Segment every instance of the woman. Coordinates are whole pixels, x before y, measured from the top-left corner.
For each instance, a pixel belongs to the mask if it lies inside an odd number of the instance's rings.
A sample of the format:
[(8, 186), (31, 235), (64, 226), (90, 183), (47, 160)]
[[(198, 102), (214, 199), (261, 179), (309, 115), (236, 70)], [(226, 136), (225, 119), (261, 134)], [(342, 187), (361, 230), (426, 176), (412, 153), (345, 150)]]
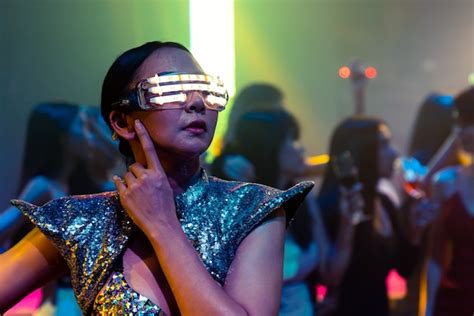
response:
[[(247, 86), (240, 91), (235, 98), (228, 119), (227, 129), (225, 133), (223, 151), (217, 156), (219, 157), (213, 168), (219, 177), (226, 179), (252, 182), (256, 182), (255, 168), (244, 156), (234, 153), (228, 151), (233, 147), (228, 145), (235, 142), (237, 124), (243, 115), (248, 112), (269, 111), (285, 111), (285, 95), (281, 89), (271, 84), (262, 82), (263, 83), (254, 83)], [(324, 164), (308, 164), (304, 161), (304, 168), (301, 166), (301, 172), (297, 177), (304, 177), (317, 176), (321, 175), (324, 168)]]
[[(43, 103), (34, 107), (30, 115), (28, 123), (20, 187), (21, 191), (19, 198), (34, 204), (43, 204), (50, 200), (59, 198), (71, 194), (80, 194), (98, 192), (97, 188), (102, 184), (107, 182), (105, 176), (99, 173), (92, 178), (88, 170), (99, 163), (105, 166), (105, 161), (110, 166), (113, 161), (117, 151), (106, 138), (100, 128), (100, 121), (95, 114), (95, 108), (65, 103)], [(70, 299), (73, 295), (68, 282), (62, 279), (59, 283), (51, 283), (43, 288), (43, 301), (39, 311), (54, 308), (52, 304), (59, 303), (55, 306), (56, 314), (61, 315), (66, 309), (69, 315), (79, 314), (80, 311), (74, 299)], [(18, 209), (13, 206), (0, 215), (0, 232), (6, 243), (15, 244), (29, 232), (34, 226), (21, 213)], [(108, 171), (104, 166), (103, 171)]]
[[(50, 200), (64, 196), (68, 192), (70, 176), (81, 157), (81, 153), (77, 149), (84, 138), (78, 130), (70, 127), (80, 125), (80, 119), (78, 115), (79, 106), (71, 104), (64, 104), (44, 103), (36, 106), (31, 112), (28, 124), (20, 185), (19, 198), (37, 204), (43, 204)], [(21, 212), (13, 206), (2, 213), (0, 220), (0, 234), (4, 236), (8, 230), (14, 230), (18, 225), (27, 224), (20, 220), (23, 218)], [(51, 152), (59, 152), (55, 155), (51, 155)], [(27, 233), (23, 227), (23, 236)], [(32, 228), (30, 223), (28, 227)]]
[(432, 193), (434, 199), (442, 203), (441, 213), (434, 226), (432, 251), (428, 266), (428, 299), (426, 311), (426, 315), (471, 315), (474, 309), (474, 254), (473, 248), (474, 236), (473, 232), (474, 224), (474, 166), (472, 158), (474, 154), (474, 88), (471, 87), (458, 95), (454, 101), (454, 106), (456, 129), (445, 148), (446, 152), (441, 152), (438, 160), (433, 162), (433, 166), (449, 165), (450, 157), (457, 157), (460, 151), (470, 158), (464, 165), (447, 168), (435, 175)]
[[(95, 108), (65, 103), (42, 103), (34, 107), (30, 115), (28, 123), (18, 198), (34, 204), (42, 204), (69, 194), (81, 194), (97, 192), (98, 188), (106, 182), (107, 177), (104, 173), (113, 166), (117, 151), (111, 141), (107, 141), (106, 133), (101, 127), (101, 119), (95, 115)], [(0, 234), (4, 238), (12, 235), (16, 244), (33, 226), (24, 218), (19, 210), (12, 206), (3, 212), (0, 217)], [(94, 166), (100, 164), (100, 174)]]
[[(330, 154), (333, 160), (331, 168), (327, 168), (318, 199), (322, 214), (325, 220), (329, 236), (338, 258), (330, 265), (326, 279), (331, 281), (333, 287), (336, 287), (338, 300), (336, 315), (389, 315), (385, 280), (389, 271), (394, 267), (403, 275), (408, 274), (413, 267), (418, 256), (418, 245), (424, 225), (414, 217), (420, 212), (418, 208), (409, 208), (408, 221), (402, 221), (401, 215), (389, 198), (376, 190), (379, 179), (391, 176), (393, 162), (397, 155), (390, 143), (390, 130), (385, 123), (377, 119), (361, 116), (356, 116), (345, 120), (336, 129), (332, 136), (330, 146)], [(349, 152), (351, 156), (362, 188), (360, 193), (363, 203), (349, 207), (353, 212), (341, 212), (347, 203), (341, 203), (341, 197), (347, 194), (336, 175), (334, 165), (334, 158)], [(357, 218), (352, 217), (358, 213), (358, 208), (363, 210), (365, 220), (355, 220), (351, 226), (346, 224)], [(345, 233), (340, 233), (343, 226)]]
[[(223, 157), (231, 155), (239, 155), (246, 159), (252, 166), (255, 171), (254, 181), (281, 189), (290, 188), (292, 181), (303, 174), (305, 166), (302, 147), (298, 142), (300, 131), (299, 124), (291, 114), (283, 110), (261, 111), (245, 112), (234, 126), (234, 136), (224, 149), (221, 156), (217, 157), (212, 166), (212, 173), (225, 178), (229, 172), (225, 171), (226, 165), (222, 164)], [(285, 236), (284, 267), (284, 280), (279, 315), (313, 315), (314, 306), (312, 292), (307, 281), (308, 277), (317, 270), (319, 265), (324, 259), (326, 241), (321, 221), (313, 199), (307, 199), (303, 209), (299, 212)]]
[[(20, 202), (14, 202), (35, 221), (44, 234), (37, 231), (14, 249), (22, 252), (21, 263), (30, 266), (29, 271), (22, 271), (14, 288), (0, 288), (0, 306), (8, 305), (28, 288), (67, 269), (58, 253), (66, 259), (78, 301), (84, 313), (163, 313), (167, 315), (265, 315), (275, 313), (279, 303), (285, 222), (285, 208), (291, 213), (311, 188), (313, 183), (302, 183), (284, 192), (264, 186), (223, 181), (206, 175), (199, 167), (199, 157), (211, 142), (217, 119), (217, 112), (225, 106), (227, 96), (220, 81), (206, 75), (187, 49), (176, 43), (151, 42), (125, 52), (111, 66), (103, 83), (101, 109), (120, 141), (120, 148), (131, 165), (122, 178), (114, 177), (118, 192), (56, 200), (40, 208)], [(0, 278), (4, 279), (19, 269), (11, 263), (14, 252), (4, 254)], [(44, 214), (54, 214), (45, 225)], [(45, 235), (57, 246), (57, 251)]]

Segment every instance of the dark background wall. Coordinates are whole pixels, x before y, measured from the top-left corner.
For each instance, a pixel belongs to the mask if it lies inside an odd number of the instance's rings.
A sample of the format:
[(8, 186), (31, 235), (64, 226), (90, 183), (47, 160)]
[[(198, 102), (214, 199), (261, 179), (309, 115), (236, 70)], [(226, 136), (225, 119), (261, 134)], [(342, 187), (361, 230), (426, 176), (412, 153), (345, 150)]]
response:
[[(288, 105), (303, 123), (303, 142), (309, 154), (321, 153), (325, 151), (330, 133), (339, 120), (352, 113), (352, 102), (349, 82), (337, 77), (337, 69), (356, 56), (379, 70), (379, 76), (369, 83), (367, 99), (368, 113), (384, 117), (392, 127), (396, 146), (403, 153), (417, 107), (425, 96), (432, 91), (455, 93), (466, 86), (468, 74), (474, 70), (474, 0), (235, 0), (236, 89), (255, 81), (267, 81), (277, 84), (286, 92)], [(4, 208), (16, 192), (20, 168), (27, 115), (34, 104), (38, 102), (60, 100), (93, 105), (98, 104), (102, 78), (114, 58), (123, 50), (150, 40), (174, 40), (189, 46), (189, 1), (170, 0), (142, 1), (111, 0), (55, 1), (2, 0), (0, 4), (0, 177), (2, 181), (0, 193), (0, 208)]]

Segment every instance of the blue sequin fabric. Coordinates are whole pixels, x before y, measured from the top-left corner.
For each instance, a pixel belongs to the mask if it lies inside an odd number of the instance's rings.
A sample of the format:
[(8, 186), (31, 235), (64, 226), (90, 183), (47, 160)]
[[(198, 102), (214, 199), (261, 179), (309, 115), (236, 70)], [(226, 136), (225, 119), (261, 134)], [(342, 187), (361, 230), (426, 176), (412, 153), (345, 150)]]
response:
[[(280, 207), (285, 208), (288, 223), (293, 217), (294, 213), (315, 183), (308, 181), (302, 182), (287, 190), (283, 191), (259, 184), (228, 181), (209, 176), (203, 171), (201, 177), (187, 188), (183, 193), (175, 197), (177, 214), (184, 232), (199, 254), (205, 267), (217, 282), (223, 284), (238, 247), (242, 240), (271, 213)], [(49, 202), (41, 207), (17, 200), (12, 200), (12, 204), (18, 207), (56, 246), (66, 261), (71, 272), (72, 284), (78, 302), (85, 314), (91, 313), (94, 300), (114, 270), (114, 264), (124, 251), (127, 242), (135, 227), (120, 204), (117, 192), (106, 192), (99, 194), (66, 197)], [(116, 304), (126, 304), (126, 298)]]

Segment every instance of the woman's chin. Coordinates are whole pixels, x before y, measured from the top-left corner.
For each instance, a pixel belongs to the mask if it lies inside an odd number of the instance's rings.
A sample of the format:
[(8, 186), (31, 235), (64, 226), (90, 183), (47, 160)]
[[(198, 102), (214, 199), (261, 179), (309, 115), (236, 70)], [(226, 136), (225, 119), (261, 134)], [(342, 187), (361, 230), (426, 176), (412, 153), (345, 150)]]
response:
[(175, 153), (176, 153), (181, 157), (187, 160), (198, 158), (208, 149), (209, 145), (204, 145), (202, 146), (190, 146), (182, 147), (176, 150)]

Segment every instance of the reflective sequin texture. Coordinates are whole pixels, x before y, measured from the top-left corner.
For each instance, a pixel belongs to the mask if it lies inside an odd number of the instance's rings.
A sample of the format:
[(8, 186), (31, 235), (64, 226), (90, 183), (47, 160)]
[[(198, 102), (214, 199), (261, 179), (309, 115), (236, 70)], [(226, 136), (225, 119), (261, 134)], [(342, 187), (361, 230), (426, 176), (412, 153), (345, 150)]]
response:
[(95, 300), (93, 313), (96, 315), (106, 316), (111, 315), (154, 315), (165, 316), (164, 312), (156, 305), (147, 298), (133, 290), (127, 283), (122, 272), (114, 272), (105, 288), (99, 294)]
[[(206, 268), (216, 281), (223, 284), (237, 249), (242, 240), (275, 209), (282, 207), (286, 210), (288, 222), (293, 216), (295, 211), (314, 184), (310, 182), (302, 182), (285, 191), (279, 190), (258, 184), (224, 181), (214, 177), (208, 177), (203, 170), (201, 177), (175, 198), (178, 217), (185, 233), (199, 254)], [(90, 313), (94, 300), (113, 270), (113, 264), (125, 248), (127, 240), (135, 227), (121, 206), (116, 192), (106, 192), (101, 194), (67, 197), (52, 201), (41, 207), (13, 199), (12, 204), (22, 210), (57, 247), (66, 260), (71, 271), (72, 283), (79, 304), (85, 313)], [(125, 299), (120, 304), (127, 304)]]

